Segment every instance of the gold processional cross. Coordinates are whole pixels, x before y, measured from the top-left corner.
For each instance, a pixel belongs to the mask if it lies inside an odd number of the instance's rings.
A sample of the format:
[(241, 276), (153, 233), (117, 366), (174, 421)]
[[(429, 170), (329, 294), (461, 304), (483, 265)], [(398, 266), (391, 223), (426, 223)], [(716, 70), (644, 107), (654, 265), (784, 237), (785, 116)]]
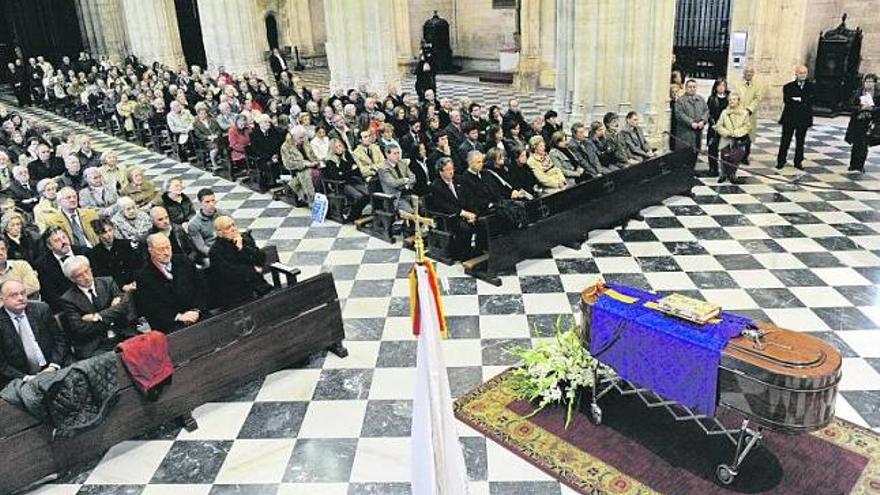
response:
[(420, 215), (419, 210), (419, 196), (411, 195), (414, 212), (410, 213), (402, 211), (399, 213), (401, 218), (414, 224), (415, 229), (414, 240), (414, 244), (417, 256), (417, 262), (422, 264), (425, 260), (425, 249), (423, 233), (427, 232), (429, 228), (436, 228), (434, 220)]

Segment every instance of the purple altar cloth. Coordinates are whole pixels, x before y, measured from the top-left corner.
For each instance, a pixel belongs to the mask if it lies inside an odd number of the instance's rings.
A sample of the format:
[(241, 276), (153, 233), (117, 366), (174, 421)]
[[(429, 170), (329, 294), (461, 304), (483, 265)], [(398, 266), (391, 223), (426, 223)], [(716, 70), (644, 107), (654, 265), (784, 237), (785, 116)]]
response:
[(657, 310), (644, 307), (645, 302), (659, 300), (660, 296), (644, 290), (615, 284), (607, 284), (610, 289), (639, 300), (633, 303), (627, 303), (603, 294), (592, 307), (590, 352), (601, 362), (613, 368), (622, 378), (648, 389), (667, 399), (676, 401), (700, 413), (714, 416), (716, 407), (718, 368), (722, 349), (732, 337), (737, 336), (752, 321), (744, 317), (722, 312), (719, 323), (696, 324), (664, 314)]

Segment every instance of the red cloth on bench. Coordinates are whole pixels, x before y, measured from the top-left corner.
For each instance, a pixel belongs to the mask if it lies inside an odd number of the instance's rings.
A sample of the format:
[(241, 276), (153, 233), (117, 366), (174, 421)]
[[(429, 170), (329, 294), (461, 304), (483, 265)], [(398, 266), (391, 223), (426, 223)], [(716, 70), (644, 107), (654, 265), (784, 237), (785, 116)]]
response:
[(173, 372), (173, 363), (169, 354), (167, 339), (164, 333), (154, 330), (128, 339), (118, 345), (122, 360), (135, 386), (144, 394), (148, 394), (172, 376)]

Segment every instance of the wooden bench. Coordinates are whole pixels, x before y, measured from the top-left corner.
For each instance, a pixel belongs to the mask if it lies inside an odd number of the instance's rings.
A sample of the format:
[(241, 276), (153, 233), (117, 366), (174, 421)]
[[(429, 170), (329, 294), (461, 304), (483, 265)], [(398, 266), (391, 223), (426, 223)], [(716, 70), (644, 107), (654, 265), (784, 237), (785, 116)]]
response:
[[(343, 351), (344, 334), (341, 311), (332, 275), (322, 274), (273, 292), (262, 298), (222, 313), (168, 335), (169, 349), (175, 367), (173, 379), (155, 402), (148, 401), (134, 388), (121, 362), (119, 366), (119, 400), (101, 426), (69, 439), (52, 441), (50, 429), (13, 405), (0, 401), (0, 493), (8, 493), (102, 456), (108, 448), (176, 418), (190, 418), (191, 411), (204, 403), (223, 398), (244, 384), (278, 370), (290, 367), (323, 350)], [(190, 420), (189, 428), (197, 426)]]
[(507, 218), (492, 214), (478, 220), (480, 228), (484, 229), (488, 245), (488, 258), (469, 261), (465, 268), (466, 273), (495, 285), (501, 285), (499, 274), (513, 272), (518, 262), (544, 255), (554, 247), (564, 245), (577, 249), (588, 237), (590, 231), (626, 225), (629, 220), (638, 217), (640, 210), (676, 195), (691, 195), (691, 188), (697, 184), (694, 174), (693, 156), (689, 150), (680, 150), (650, 160), (582, 183), (551, 195), (524, 202), (526, 226), (515, 229)]
[(393, 233), (393, 226), (398, 217), (394, 207), (394, 197), (390, 195), (382, 193), (373, 193), (371, 196), (372, 213), (370, 222), (359, 225), (356, 223), (358, 229), (368, 234), (393, 244), (395, 240)]

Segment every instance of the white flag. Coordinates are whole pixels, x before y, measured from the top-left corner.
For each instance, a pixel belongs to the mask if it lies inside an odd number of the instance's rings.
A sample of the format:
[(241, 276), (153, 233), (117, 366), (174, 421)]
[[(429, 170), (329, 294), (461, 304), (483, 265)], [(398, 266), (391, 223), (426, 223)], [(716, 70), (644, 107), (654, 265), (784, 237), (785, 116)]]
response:
[(415, 394), (414, 398), (411, 435), (412, 455), (412, 495), (464, 495), (468, 493), (467, 476), (462, 449), (458, 439), (452, 405), (451, 394), (440, 342), (440, 326), (434, 294), (431, 289), (430, 276), (425, 266), (416, 265), (417, 279), (419, 323)]

